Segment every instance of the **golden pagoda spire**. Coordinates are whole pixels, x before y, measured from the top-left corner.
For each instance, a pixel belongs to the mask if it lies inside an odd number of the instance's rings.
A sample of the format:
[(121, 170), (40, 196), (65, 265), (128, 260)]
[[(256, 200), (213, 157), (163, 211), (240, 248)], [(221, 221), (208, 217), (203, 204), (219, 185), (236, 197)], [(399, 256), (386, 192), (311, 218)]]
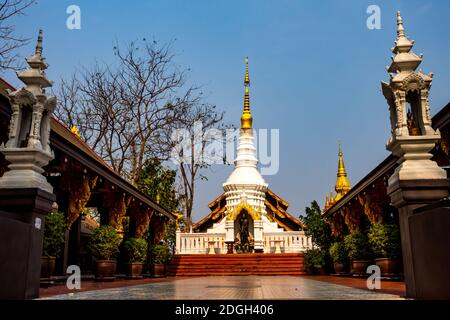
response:
[(244, 83), (245, 87), (244, 106), (243, 115), (242, 113), (241, 120), (241, 129), (251, 129), (252, 127), (252, 116), (250, 110), (249, 88), (250, 82), (248, 67), (248, 57), (246, 57), (246, 70)]
[(336, 202), (346, 194), (350, 189), (350, 185), (345, 168), (342, 151), (341, 144), (339, 144), (339, 154), (337, 178), (336, 182), (335, 189), (337, 193), (336, 197), (334, 199)]

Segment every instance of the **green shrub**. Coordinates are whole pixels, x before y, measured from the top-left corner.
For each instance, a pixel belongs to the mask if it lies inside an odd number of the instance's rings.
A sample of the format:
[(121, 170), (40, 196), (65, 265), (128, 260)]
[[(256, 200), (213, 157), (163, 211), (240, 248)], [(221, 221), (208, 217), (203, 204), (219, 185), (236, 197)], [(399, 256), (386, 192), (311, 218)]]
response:
[(306, 270), (310, 273), (314, 273), (319, 271), (325, 267), (325, 256), (324, 252), (320, 249), (310, 249), (305, 252), (304, 259)]
[(399, 258), (401, 254), (400, 233), (399, 227), (394, 224), (385, 224), (377, 223), (372, 225), (369, 231), (368, 236), (369, 242), (375, 255), (380, 258)]
[(330, 255), (334, 263), (344, 263), (348, 258), (348, 253), (343, 242), (339, 241), (341, 242), (334, 242), (331, 246), (329, 250)]
[(150, 264), (167, 264), (170, 260), (171, 257), (169, 249), (166, 245), (160, 244), (155, 245), (151, 246), (149, 254), (150, 254)]
[(354, 232), (344, 237), (344, 241), (345, 249), (347, 250), (349, 259), (354, 260), (367, 260), (371, 258), (372, 254), (370, 246), (366, 235), (360, 232)]
[(49, 257), (53, 257), (57, 258), (61, 256), (62, 251), (65, 240), (65, 231), (67, 227), (66, 219), (63, 213), (59, 212), (52, 212), (45, 217), (45, 224), (43, 244), (43, 256)]
[(97, 260), (111, 260), (115, 258), (119, 251), (119, 247), (121, 242), (121, 239), (112, 226), (102, 226), (94, 230), (88, 245), (89, 250), (93, 256)]
[(123, 246), (126, 258), (128, 263), (142, 263), (145, 261), (147, 252), (147, 241), (144, 239), (130, 238), (125, 241)]

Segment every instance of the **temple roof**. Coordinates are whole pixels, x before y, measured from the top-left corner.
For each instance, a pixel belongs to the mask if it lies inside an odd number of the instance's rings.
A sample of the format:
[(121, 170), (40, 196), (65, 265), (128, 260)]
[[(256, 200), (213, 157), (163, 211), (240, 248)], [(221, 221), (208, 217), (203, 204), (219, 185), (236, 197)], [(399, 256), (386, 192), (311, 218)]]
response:
[[(269, 219), (276, 222), (284, 229), (289, 231), (294, 230), (301, 230), (305, 228), (302, 222), (286, 211), (289, 205), (289, 204), (273, 192), (272, 190), (268, 189), (266, 196), (265, 204)], [(215, 223), (220, 222), (226, 215), (226, 208), (225, 193), (223, 193), (208, 205), (211, 211), (210, 213), (193, 226), (194, 231), (198, 231), (202, 232), (210, 227)]]

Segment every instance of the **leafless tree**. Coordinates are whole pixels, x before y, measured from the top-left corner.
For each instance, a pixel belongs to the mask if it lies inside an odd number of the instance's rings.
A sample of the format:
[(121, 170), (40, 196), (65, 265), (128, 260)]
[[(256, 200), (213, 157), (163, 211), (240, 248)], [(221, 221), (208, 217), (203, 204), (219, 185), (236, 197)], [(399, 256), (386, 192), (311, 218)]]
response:
[[(123, 47), (115, 46), (114, 50), (117, 60), (115, 64), (109, 65), (96, 64), (90, 68), (84, 68), (68, 80), (61, 80), (56, 93), (59, 99), (59, 106), (55, 112), (56, 116), (70, 127), (77, 126), (82, 139), (90, 146), (116, 171), (135, 184), (141, 175), (143, 165), (147, 159), (174, 160), (178, 168), (179, 194), (182, 202), (181, 206), (185, 212), (188, 228), (191, 224), (191, 217), (197, 180), (206, 178), (203, 169), (209, 168), (211, 159), (208, 148), (212, 142), (220, 143), (216, 135), (211, 137), (212, 129), (220, 129), (224, 113), (219, 111), (213, 106), (203, 102), (204, 98), (198, 87), (186, 85), (187, 71), (179, 69), (174, 63), (174, 56), (171, 52), (171, 43), (161, 45), (155, 41), (150, 42), (144, 41), (141, 48), (133, 42)], [(182, 141), (174, 136), (174, 130), (182, 130), (187, 133)], [(188, 146), (181, 150), (177, 148), (181, 143)], [(202, 128), (197, 130), (200, 123)]]
[(35, 0), (0, 0), (0, 71), (4, 71), (8, 69), (18, 70), (21, 65), (18, 61), (17, 49), (27, 44), (29, 39), (24, 38), (15, 34), (15, 26), (11, 20), (16, 16), (23, 15), (27, 8), (34, 4)]
[(217, 110), (215, 106), (209, 104), (201, 103), (192, 105), (179, 124), (179, 131), (172, 136), (173, 147), (172, 160), (176, 161), (179, 168), (180, 178), (180, 197), (185, 216), (186, 230), (190, 229), (192, 222), (191, 218), (195, 196), (196, 184), (197, 180), (206, 180), (207, 178), (203, 172), (212, 165), (221, 162), (226, 163), (225, 155), (221, 151), (225, 140), (223, 120), (224, 113)]
[(57, 117), (69, 126), (76, 126), (84, 140), (116, 171), (134, 184), (141, 174), (143, 163), (150, 157), (164, 160), (168, 158), (171, 146), (169, 129), (175, 125), (200, 98), (197, 88), (186, 85), (186, 72), (177, 68), (174, 64), (170, 43), (161, 45), (155, 41), (149, 42), (143, 41), (141, 49), (133, 42), (121, 48), (118, 44), (114, 49), (117, 61), (112, 65), (95, 64), (93, 68), (84, 68), (76, 75), (69, 80), (62, 80), (56, 93), (59, 98), (60, 104), (56, 112)]

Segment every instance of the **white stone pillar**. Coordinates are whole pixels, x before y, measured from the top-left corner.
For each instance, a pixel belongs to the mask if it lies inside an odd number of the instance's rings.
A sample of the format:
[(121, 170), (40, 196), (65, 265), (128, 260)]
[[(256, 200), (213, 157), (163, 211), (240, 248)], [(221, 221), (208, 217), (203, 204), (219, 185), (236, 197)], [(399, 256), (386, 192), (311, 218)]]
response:
[(230, 220), (226, 220), (225, 225), (225, 232), (226, 230), (225, 241), (226, 243), (230, 243), (234, 242), (234, 221)]
[(253, 221), (254, 229), (254, 246), (255, 252), (263, 252), (264, 248), (264, 243), (263, 226), (263, 222), (260, 218), (260, 220), (257, 220)]

